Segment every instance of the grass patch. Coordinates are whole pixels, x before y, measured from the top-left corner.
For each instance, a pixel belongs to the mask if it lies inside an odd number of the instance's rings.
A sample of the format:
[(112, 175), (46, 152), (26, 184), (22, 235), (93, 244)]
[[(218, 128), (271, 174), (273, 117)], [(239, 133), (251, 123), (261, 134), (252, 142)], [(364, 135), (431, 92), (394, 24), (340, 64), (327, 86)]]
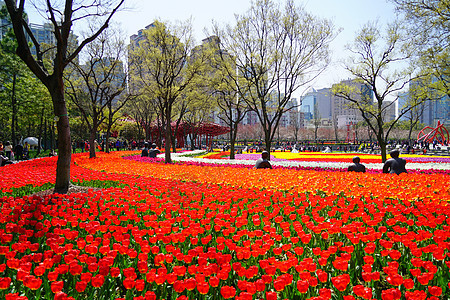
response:
[[(18, 198), (54, 188), (54, 183), (47, 183), (41, 186), (34, 186), (30, 184), (22, 187), (16, 188), (11, 188), (10, 190), (6, 190), (0, 191), (0, 197), (11, 197)], [(115, 187), (124, 188), (130, 186), (117, 181), (109, 181), (93, 180), (91, 181), (80, 181), (72, 182), (72, 184), (79, 186), (87, 187), (100, 188), (106, 188)]]
[(179, 155), (182, 157), (195, 157), (202, 156), (208, 154), (208, 152), (206, 151), (201, 151), (203, 152), (195, 153), (185, 154)]
[(93, 180), (89, 181), (81, 181), (73, 182), (73, 184), (80, 186), (90, 187), (97, 188), (106, 188), (115, 187), (124, 188), (129, 186), (128, 184), (124, 184), (118, 181), (112, 181), (106, 180), (108, 181), (98, 180)]
[(54, 184), (50, 183), (47, 183), (41, 186), (34, 186), (30, 184), (22, 187), (17, 188), (13, 188), (12, 187), (10, 191), (0, 191), (0, 197), (11, 197), (11, 196), (16, 198), (26, 196), (24, 195), (29, 195), (42, 191), (50, 189), (54, 187)]

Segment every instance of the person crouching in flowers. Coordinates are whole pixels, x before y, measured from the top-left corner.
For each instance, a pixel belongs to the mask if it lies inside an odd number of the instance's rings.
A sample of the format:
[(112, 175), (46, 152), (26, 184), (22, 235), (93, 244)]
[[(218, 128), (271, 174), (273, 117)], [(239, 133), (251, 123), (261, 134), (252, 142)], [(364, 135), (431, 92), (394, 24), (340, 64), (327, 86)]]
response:
[(353, 157), (353, 164), (351, 164), (348, 168), (348, 172), (360, 172), (365, 173), (366, 171), (366, 167), (362, 164), (360, 162), (360, 158), (358, 156), (354, 156), (356, 157)]
[(267, 151), (262, 151), (261, 158), (256, 161), (255, 168), (258, 169), (268, 168), (272, 169), (272, 167), (269, 161), (268, 162), (269, 154)]
[(397, 174), (398, 175), (402, 173), (407, 173), (406, 168), (405, 170), (406, 161), (405, 159), (399, 158), (400, 151), (397, 149), (393, 149), (390, 153), (391, 158), (387, 160), (384, 164), (383, 169), (383, 173)]

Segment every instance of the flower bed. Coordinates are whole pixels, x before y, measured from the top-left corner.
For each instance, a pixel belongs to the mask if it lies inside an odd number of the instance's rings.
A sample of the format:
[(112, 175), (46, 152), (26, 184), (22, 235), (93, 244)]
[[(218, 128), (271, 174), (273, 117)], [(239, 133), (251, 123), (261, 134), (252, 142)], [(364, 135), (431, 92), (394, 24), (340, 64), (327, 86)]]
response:
[(153, 160), (129, 156), (132, 152), (114, 152), (89, 159), (86, 154), (73, 155), (72, 178), (76, 183), (103, 182), (104, 190), (69, 195), (33, 196), (13, 196), (31, 192), (29, 185), (36, 189), (54, 181), (55, 159), (49, 158), (0, 168), (2, 190), (0, 224), (0, 299), (196, 299), (449, 299), (450, 235), (450, 183), (447, 175), (403, 174), (399, 176), (387, 174), (365, 174), (289, 169), (259, 170), (240, 167), (204, 166), (183, 164), (165, 165), (159, 159)]
[[(368, 171), (373, 173), (377, 173), (381, 172), (383, 164), (380, 155), (357, 153), (332, 153), (310, 152), (303, 152), (297, 153), (276, 151), (271, 153), (271, 160), (272, 166), (291, 167), (314, 169), (318, 168), (331, 169), (336, 169), (336, 171), (341, 171), (347, 168), (354, 156), (360, 156), (361, 163), (365, 164)], [(439, 173), (450, 174), (450, 157), (446, 156), (436, 156), (406, 155), (400, 156), (406, 159), (407, 163), (406, 168), (412, 172), (427, 173)], [(224, 164), (239, 164), (254, 165), (254, 162), (262, 155), (259, 153), (253, 153), (237, 154), (235, 160), (229, 160), (229, 152), (214, 152), (199, 156), (194, 159), (198, 162), (210, 162)]]

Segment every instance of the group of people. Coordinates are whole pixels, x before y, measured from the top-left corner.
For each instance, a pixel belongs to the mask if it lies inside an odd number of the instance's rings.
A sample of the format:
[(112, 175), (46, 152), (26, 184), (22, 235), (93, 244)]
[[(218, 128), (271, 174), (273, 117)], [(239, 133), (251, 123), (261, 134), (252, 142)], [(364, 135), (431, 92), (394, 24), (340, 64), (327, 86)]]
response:
[[(396, 174), (398, 175), (402, 173), (407, 173), (405, 166), (406, 166), (406, 160), (399, 157), (400, 153), (399, 149), (395, 149), (390, 152), (391, 158), (384, 163), (382, 172), (385, 173)], [(264, 169), (268, 168), (273, 169), (269, 161), (269, 153), (266, 151), (262, 151), (261, 158), (256, 161), (255, 168), (258, 169)], [(353, 163), (348, 168), (348, 172), (359, 172), (366, 173), (366, 167), (360, 163), (360, 159), (357, 155), (353, 159)]]
[(0, 166), (3, 166), (7, 164), (12, 164), (14, 159), (15, 160), (17, 161), (21, 160), (28, 159), (29, 150), (29, 146), (27, 142), (26, 141), (23, 145), (19, 142), (15, 147), (12, 143), (8, 141), (3, 145), (2, 141), (1, 143), (0, 141)]
[[(406, 160), (399, 157), (401, 150), (395, 149), (390, 152), (391, 158), (386, 161), (383, 166), (382, 172), (385, 173), (396, 174), (398, 175), (402, 173), (407, 173), (405, 166), (406, 166)], [(360, 172), (365, 173), (366, 169), (364, 165), (360, 163), (360, 159), (357, 155), (353, 159), (353, 163), (348, 168), (348, 172)]]
[(152, 143), (151, 148), (149, 148), (149, 143), (145, 142), (144, 144), (144, 148), (142, 149), (141, 156), (142, 157), (156, 158), (156, 156), (160, 153), (161, 153), (159, 149), (158, 150), (155, 143)]

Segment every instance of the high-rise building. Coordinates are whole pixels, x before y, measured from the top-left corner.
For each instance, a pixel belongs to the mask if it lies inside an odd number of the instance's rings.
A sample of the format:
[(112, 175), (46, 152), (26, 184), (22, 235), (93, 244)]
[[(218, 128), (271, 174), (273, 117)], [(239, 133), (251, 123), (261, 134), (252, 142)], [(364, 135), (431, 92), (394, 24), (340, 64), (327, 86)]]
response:
[[(438, 121), (446, 126), (450, 126), (450, 97), (447, 95), (437, 95), (436, 91), (435, 91), (430, 88), (428, 88), (429, 99), (426, 100), (415, 109), (411, 112), (417, 116), (411, 116), (411, 113), (407, 113), (400, 117), (400, 120), (405, 120), (412, 117), (414, 118), (418, 118), (420, 123), (425, 125), (434, 127), (437, 125)], [(410, 90), (400, 95), (399, 94), (399, 98), (397, 108), (397, 114), (399, 114), (409, 103), (412, 96), (410, 91), (414, 89), (420, 82), (416, 81), (410, 82)], [(421, 89), (426, 88), (422, 85)]]
[(324, 88), (317, 90), (313, 89), (301, 98), (300, 111), (304, 113), (305, 120), (312, 120), (316, 118), (321, 119), (331, 120), (332, 116), (332, 94), (330, 88)]
[[(29, 23), (29, 27), (32, 33), (36, 40), (40, 45), (42, 47), (50, 47), (56, 45), (56, 37), (55, 37), (53, 24), (49, 23), (45, 23), (42, 25), (33, 23)], [(0, 18), (0, 40), (2, 39), (8, 30), (12, 29), (12, 25), (8, 18)], [(78, 44), (77, 38), (79, 38), (71, 32), (69, 39), (69, 43), (70, 47), (76, 47)], [(33, 44), (31, 49), (32, 55), (36, 55), (36, 49)], [(0, 0), (0, 8), (4, 6), (4, 1)], [(32, 41), (30, 37), (28, 37), (28, 41), (31, 43)]]
[[(333, 118), (334, 122), (337, 122), (337, 127), (342, 128), (350, 124), (356, 124), (363, 120), (362, 115), (360, 110), (353, 105), (352, 106), (350, 101), (333, 94), (331, 102), (332, 102)], [(365, 85), (349, 79), (350, 80), (344, 80), (339, 84), (344, 84), (353, 87), (355, 92), (353, 98), (359, 101), (364, 101), (373, 104), (373, 92), (369, 87)]]
[(148, 25), (143, 29), (140, 29), (137, 34), (135, 34), (131, 35), (130, 40), (130, 46), (131, 50), (138, 46), (140, 41), (141, 41), (145, 38), (144, 31), (149, 29), (150, 28), (155, 27), (155, 25), (156, 24), (152, 23)]

